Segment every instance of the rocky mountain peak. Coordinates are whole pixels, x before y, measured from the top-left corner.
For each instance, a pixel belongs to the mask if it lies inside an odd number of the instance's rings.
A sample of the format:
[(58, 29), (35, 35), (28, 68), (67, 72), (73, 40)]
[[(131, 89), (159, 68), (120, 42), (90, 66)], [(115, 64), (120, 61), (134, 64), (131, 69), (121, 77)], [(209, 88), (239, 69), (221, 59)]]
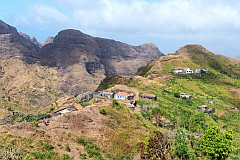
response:
[(44, 41), (39, 43), (39, 47), (42, 47), (47, 44), (52, 43), (53, 43), (54, 37), (50, 36)]
[(55, 38), (54, 37), (53, 43), (61, 43), (70, 44), (68, 43), (77, 44), (86, 44), (90, 41), (93, 41), (93, 38), (90, 36), (85, 34), (78, 30), (70, 29), (66, 29), (68, 30), (63, 30), (58, 33)]
[(0, 21), (0, 34), (16, 34), (14, 35), (18, 34), (17, 29), (7, 24), (1, 20)]
[(197, 44), (189, 44), (187, 45), (182, 47), (176, 51), (176, 54), (181, 55), (189, 54), (189, 55), (193, 54), (208, 53), (212, 53), (209, 51), (201, 45)]

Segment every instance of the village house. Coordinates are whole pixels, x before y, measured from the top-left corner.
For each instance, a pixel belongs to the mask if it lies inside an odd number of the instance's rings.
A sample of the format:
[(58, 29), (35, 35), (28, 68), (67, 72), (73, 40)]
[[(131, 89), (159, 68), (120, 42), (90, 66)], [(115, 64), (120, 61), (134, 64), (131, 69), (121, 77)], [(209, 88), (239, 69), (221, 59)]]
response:
[(176, 68), (172, 69), (172, 72), (176, 74), (181, 73), (183, 73), (184, 69), (180, 68)]
[(80, 110), (85, 109), (80, 105), (82, 104), (75, 104), (68, 107), (64, 108), (63, 108), (55, 112), (50, 116), (53, 117), (63, 114), (71, 112)]
[(207, 73), (209, 71), (205, 69), (198, 68), (194, 70), (193, 70), (189, 68), (173, 68), (172, 71), (174, 74), (180, 74), (178, 73), (189, 74), (193, 74), (194, 73), (199, 74), (203, 72), (203, 73)]
[(74, 104), (73, 106), (78, 110), (80, 110), (85, 109), (80, 105), (82, 104)]
[(188, 74), (194, 73), (194, 71), (189, 68), (185, 69), (184, 68), (184, 72)]
[(209, 71), (206, 69), (201, 69), (197, 68), (199, 69), (195, 69), (194, 73), (198, 73), (196, 74), (203, 73), (207, 73)]
[(197, 73), (201, 73), (201, 71), (202, 69), (197, 68), (197, 70), (196, 68), (194, 72)]
[(147, 99), (155, 101), (157, 100), (157, 97), (155, 95), (151, 94), (143, 94), (139, 96), (141, 97), (139, 98), (146, 99)]
[(193, 98), (193, 96), (189, 94), (184, 93), (180, 93), (180, 98), (189, 98), (187, 99), (192, 98)]
[(201, 111), (205, 113), (208, 113), (209, 115), (213, 113), (213, 112), (212, 108), (206, 105), (200, 105), (202, 106), (198, 106), (197, 108), (200, 112)]
[(128, 94), (130, 93), (123, 92), (119, 92), (115, 94), (114, 95), (114, 99), (119, 100), (130, 100), (134, 98), (134, 94), (132, 93)]
[(109, 98), (107, 99), (112, 99), (114, 97), (114, 93), (113, 92), (99, 91), (98, 92), (94, 92), (93, 97), (100, 97), (98, 96)]

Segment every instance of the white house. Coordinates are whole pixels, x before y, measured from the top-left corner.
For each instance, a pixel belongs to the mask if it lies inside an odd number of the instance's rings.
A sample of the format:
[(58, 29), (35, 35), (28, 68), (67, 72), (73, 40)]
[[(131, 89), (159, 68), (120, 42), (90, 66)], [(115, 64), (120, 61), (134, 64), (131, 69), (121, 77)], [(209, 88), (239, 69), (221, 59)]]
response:
[(127, 97), (131, 96), (127, 93), (123, 92), (119, 92), (115, 94), (114, 95), (114, 99), (119, 100), (125, 100), (129, 98)]
[(194, 73), (194, 71), (189, 68), (188, 68), (183, 71), (188, 74), (190, 73)]
[(175, 69), (172, 69), (172, 72), (176, 74), (181, 73), (185, 70), (183, 69), (177, 68), (173, 68)]
[(180, 98), (193, 98), (193, 96), (189, 94), (184, 93), (180, 93)]

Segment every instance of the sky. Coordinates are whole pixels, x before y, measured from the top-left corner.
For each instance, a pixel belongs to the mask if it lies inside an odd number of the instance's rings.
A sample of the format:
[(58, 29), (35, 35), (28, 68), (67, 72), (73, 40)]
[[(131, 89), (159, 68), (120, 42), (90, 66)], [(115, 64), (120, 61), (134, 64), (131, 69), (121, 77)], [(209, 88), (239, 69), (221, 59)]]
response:
[(0, 19), (15, 27), (20, 31), (28, 34), (32, 37), (36, 37), (38, 41), (43, 41), (49, 36), (54, 36), (60, 31), (64, 29), (77, 29), (85, 33), (93, 36), (112, 39), (133, 45), (139, 45), (143, 43), (155, 43), (164, 54), (173, 53), (179, 48), (188, 44), (200, 44), (209, 50), (215, 53), (240, 58), (240, 0), (1, 0), (0, 11)]

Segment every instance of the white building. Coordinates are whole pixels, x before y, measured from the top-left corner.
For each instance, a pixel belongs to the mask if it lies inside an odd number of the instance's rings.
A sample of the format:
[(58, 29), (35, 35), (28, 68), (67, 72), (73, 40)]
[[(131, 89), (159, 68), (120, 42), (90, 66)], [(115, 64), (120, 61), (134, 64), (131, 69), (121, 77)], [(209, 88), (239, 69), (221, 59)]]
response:
[(189, 94), (184, 93), (180, 93), (180, 98), (193, 98), (193, 96)]
[(127, 93), (123, 92), (119, 92), (115, 94), (114, 95), (114, 99), (119, 100), (125, 100), (129, 98), (127, 97), (131, 96)]
[(188, 68), (183, 71), (188, 74), (190, 73), (194, 73), (194, 71), (189, 68)]
[(173, 68), (175, 69), (172, 69), (172, 72), (176, 74), (181, 73), (183, 73), (184, 69), (177, 68)]
[(201, 71), (202, 69), (197, 68), (199, 69), (195, 69), (195, 73), (201, 73)]

